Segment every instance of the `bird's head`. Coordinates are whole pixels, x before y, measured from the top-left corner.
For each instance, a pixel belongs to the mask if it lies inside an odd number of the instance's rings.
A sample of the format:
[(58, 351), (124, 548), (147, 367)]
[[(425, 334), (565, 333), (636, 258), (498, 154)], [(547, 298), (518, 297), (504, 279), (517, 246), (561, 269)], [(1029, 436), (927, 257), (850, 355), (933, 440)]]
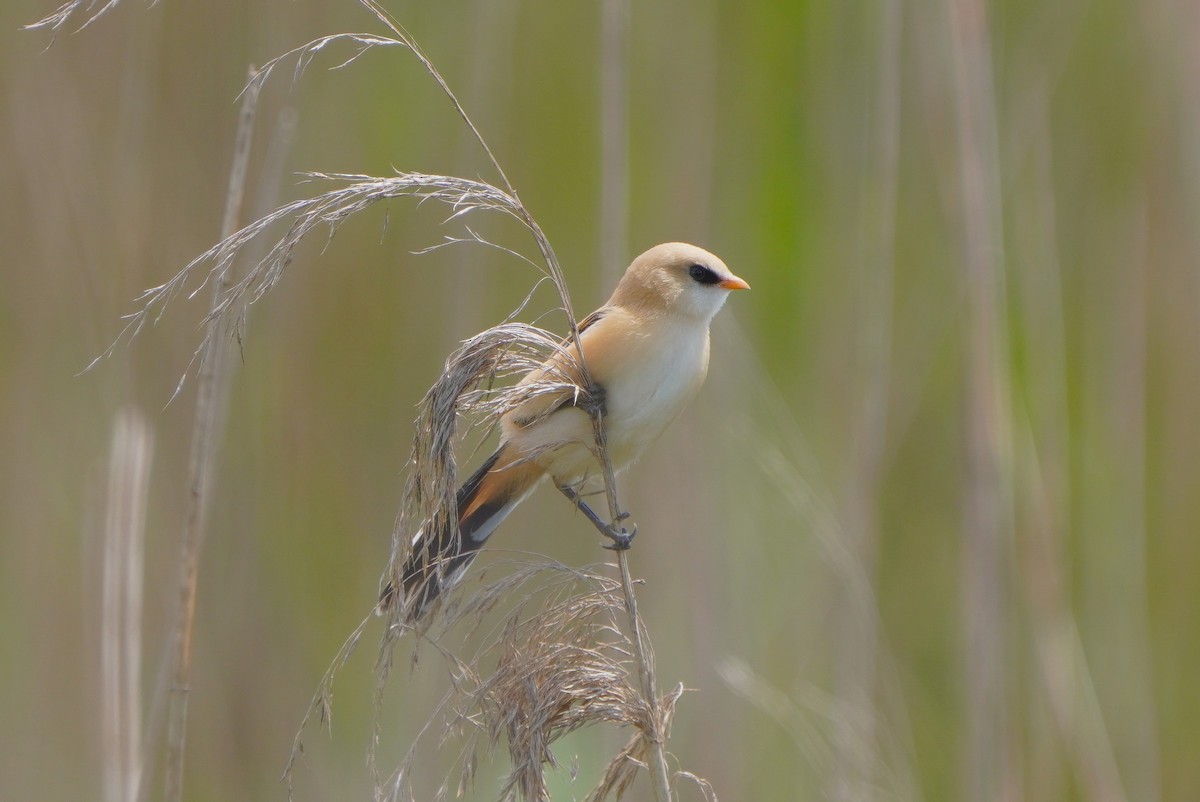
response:
[(615, 291), (610, 304), (635, 307), (709, 321), (719, 311), (731, 290), (749, 289), (749, 284), (732, 273), (722, 260), (704, 249), (685, 243), (674, 242), (657, 245), (638, 256), (630, 265)]

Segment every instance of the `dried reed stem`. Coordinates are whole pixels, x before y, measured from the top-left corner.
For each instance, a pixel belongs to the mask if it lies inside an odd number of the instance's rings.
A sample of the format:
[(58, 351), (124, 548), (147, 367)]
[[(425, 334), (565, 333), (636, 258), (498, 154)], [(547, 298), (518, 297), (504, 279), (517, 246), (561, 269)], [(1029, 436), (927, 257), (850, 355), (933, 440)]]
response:
[[(486, 118), (507, 108), (512, 87), (511, 78), (512, 67), (507, 60), (507, 54), (514, 45), (519, 16), (515, 11), (516, 5), (498, 0), (471, 0), (469, 8), (465, 9), (465, 18), (471, 20), (470, 42), (466, 43), (467, 72), (464, 95), (476, 113)], [(456, 299), (443, 316), (445, 339), (451, 341), (461, 338), (462, 332), (472, 330), (482, 315), (483, 299), (490, 296), (487, 286), (488, 277), (477, 272), (477, 258), (466, 249), (458, 249), (451, 270), (451, 295)], [(468, 127), (464, 126), (460, 130), (452, 164), (469, 164), (476, 156), (478, 148), (477, 140)]]
[[(625, 607), (630, 621), (631, 635), (642, 693), (650, 710), (649, 722), (650, 732), (645, 734), (649, 743), (651, 782), (656, 802), (669, 802), (672, 798), (665, 752), (666, 733), (662, 730), (666, 720), (657, 690), (653, 659), (640, 622), (627, 550), (619, 550), (617, 556)], [(604, 479), (611, 520), (615, 527), (622, 519), (622, 511), (617, 497), (614, 471), (608, 453), (602, 412), (597, 410), (593, 418), (594, 434)]]
[(650, 751), (650, 769), (652, 788), (656, 802), (669, 802), (672, 798), (669, 773), (665, 753), (666, 734), (664, 730), (665, 717), (662, 703), (658, 695), (653, 660), (639, 618), (631, 573), (628, 564), (628, 550), (623, 550), (618, 553), (618, 562), (625, 605), (630, 621), (641, 690), (650, 709), (649, 725), (651, 729), (646, 735)]
[(967, 463), (963, 568), (968, 726), (964, 797), (981, 802), (1012, 798), (1016, 792), (1011, 774), (1008, 691), (1009, 569), (1013, 521), (1009, 361), (1006, 352), (1006, 298), (995, 104), (987, 10), (983, 0), (950, 0), (949, 17), (958, 129), (967, 298)]
[[(221, 314), (212, 314), (206, 324), (208, 331), (197, 376), (197, 395), (189, 462), (189, 485), (181, 557), (180, 605), (174, 635), (176, 642), (174, 681), (169, 700), (165, 794), (166, 802), (178, 802), (182, 797), (188, 702), (200, 548), (203, 540), (219, 433), (220, 408), (228, 377), (225, 367), (228, 343), (219, 330), (225, 320)], [(242, 100), (221, 230), (225, 238), (235, 232), (241, 209), (253, 131), (258, 94), (257, 84), (253, 80), (257, 70), (250, 68), (251, 85)], [(230, 269), (228, 265), (213, 283), (211, 308), (216, 311), (230, 285)]]
[(1053, 148), (1050, 134), (1049, 81), (1043, 78), (1032, 87), (1022, 120), (1029, 122), (1027, 141), (1036, 180), (1029, 200), (1015, 205), (1026, 228), (1013, 239), (1034, 245), (1017, 263), (1028, 266), (1020, 278), (1024, 293), (1021, 315), (1029, 347), (1028, 414), (1019, 419), (1020, 442), (1024, 456), (1022, 491), (1032, 510), (1018, 554), (1026, 595), (1035, 614), (1028, 616), (1049, 713), (1069, 752), (1081, 788), (1093, 802), (1123, 802), (1127, 799), (1102, 711), (1097, 703), (1087, 655), (1081, 647), (1077, 622), (1071, 607), (1070, 571), (1064, 543), (1070, 518), (1069, 421), (1066, 381), (1067, 352), (1061, 266), (1057, 257), (1057, 200), (1053, 183)]
[[(568, 322), (571, 339), (579, 345), (577, 320), (567, 292), (565, 277), (548, 239), (532, 215), (521, 202), (515, 188), (487, 143), (448, 84), (432, 62), (407, 31), (389, 13), (373, 0), (358, 0), (367, 9), (416, 55), (426, 70), (435, 80), (479, 144), (499, 177), (507, 194), (514, 200), (513, 209), (517, 216), (533, 235), (541, 255), (546, 264), (558, 294), (561, 305)], [(591, 382), (583, 365), (585, 383), (590, 386)]]
[[(470, 621), (473, 636), (499, 601), (511, 599), (536, 576), (539, 584), (491, 634), (473, 658), (463, 662), (447, 652), (461, 704), (456, 704), (444, 734), (465, 735), (460, 790), (472, 783), (480, 750), (492, 751), (502, 739), (506, 740), (512, 768), (501, 788), (499, 799), (508, 802), (518, 799), (541, 802), (550, 798), (544, 767), (558, 765), (551, 747), (560, 737), (595, 722), (638, 729), (628, 746), (612, 759), (601, 782), (586, 798), (594, 802), (621, 795), (645, 763), (653, 709), (635, 679), (630, 664), (634, 648), (628, 631), (618, 622), (625, 609), (618, 580), (594, 573), (591, 568), (576, 569), (557, 564), (533, 564), (472, 594), (463, 604), (449, 607), (446, 626), (457, 621)], [(494, 667), (483, 677), (476, 672), (486, 653)]]
[(857, 321), (860, 404), (853, 423), (851, 451), (852, 460), (844, 506), (847, 547), (860, 565), (864, 583), (846, 583), (841, 613), (847, 625), (837, 645), (836, 691), (848, 714), (835, 718), (837, 751), (833, 797), (840, 800), (866, 800), (877, 796), (877, 665), (879, 627), (875, 588), (880, 496), (886, 446), (891, 375), (890, 342), (893, 312), (895, 216), (897, 187), (900, 98), (899, 82), (902, 0), (879, 0), (879, 58), (876, 71), (876, 108), (869, 129), (878, 133), (865, 162), (868, 171), (864, 177), (864, 259), (861, 292), (864, 304)]
[(142, 776), (141, 753), (141, 623), (143, 604), (143, 567), (146, 500), (152, 454), (152, 436), (142, 416), (131, 408), (118, 413), (113, 430), (103, 560), (100, 648), (100, 690), (103, 769), (103, 799), (107, 802), (137, 802)]
[(602, 0), (600, 9), (601, 89), (600, 95), (601, 149), (600, 248), (600, 275), (607, 286), (615, 284), (627, 256), (629, 221), (628, 199), (629, 187), (629, 138), (628, 127), (629, 85), (628, 76), (629, 0)]
[(1144, 195), (1122, 211), (1122, 217), (1130, 222), (1131, 253), (1117, 285), (1121, 300), (1110, 322), (1116, 335), (1113, 350), (1113, 369), (1108, 392), (1100, 396), (1108, 401), (1107, 413), (1111, 426), (1114, 453), (1120, 455), (1114, 475), (1123, 491), (1109, 516), (1119, 543), (1119, 569), (1105, 585), (1103, 594), (1120, 599), (1119, 613), (1111, 616), (1104, 627), (1107, 632), (1120, 633), (1121, 650), (1109, 653), (1104, 668), (1111, 672), (1100, 688), (1112, 688), (1115, 679), (1123, 690), (1119, 699), (1106, 699), (1108, 711), (1123, 724), (1117, 733), (1119, 753), (1128, 760), (1124, 765), (1124, 779), (1133, 799), (1163, 799), (1157, 715), (1151, 649), (1147, 550), (1150, 534), (1147, 518), (1147, 452), (1147, 392), (1149, 312), (1147, 298), (1147, 278), (1156, 268), (1151, 249), (1150, 201)]

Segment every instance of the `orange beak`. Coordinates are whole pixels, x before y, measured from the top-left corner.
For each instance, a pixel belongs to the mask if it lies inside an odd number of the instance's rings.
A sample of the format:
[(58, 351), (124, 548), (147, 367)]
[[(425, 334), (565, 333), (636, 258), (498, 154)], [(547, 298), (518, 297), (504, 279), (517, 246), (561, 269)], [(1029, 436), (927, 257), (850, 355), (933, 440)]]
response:
[(750, 289), (750, 285), (744, 280), (736, 276), (730, 276), (730, 277), (719, 282), (718, 286), (730, 290), (737, 290)]

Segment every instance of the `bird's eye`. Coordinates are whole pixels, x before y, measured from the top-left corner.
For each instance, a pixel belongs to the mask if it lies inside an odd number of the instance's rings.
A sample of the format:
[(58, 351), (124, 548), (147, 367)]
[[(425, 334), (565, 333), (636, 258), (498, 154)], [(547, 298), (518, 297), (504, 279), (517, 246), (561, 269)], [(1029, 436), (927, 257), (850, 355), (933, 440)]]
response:
[(721, 279), (712, 269), (700, 264), (692, 264), (689, 269), (689, 274), (692, 279), (701, 284), (710, 285), (718, 283)]

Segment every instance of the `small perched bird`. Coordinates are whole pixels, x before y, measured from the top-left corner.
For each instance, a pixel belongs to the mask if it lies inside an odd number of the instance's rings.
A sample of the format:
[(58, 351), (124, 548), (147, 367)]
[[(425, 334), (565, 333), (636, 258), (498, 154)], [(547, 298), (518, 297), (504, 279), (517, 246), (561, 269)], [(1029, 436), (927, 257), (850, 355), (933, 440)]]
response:
[[(732, 290), (749, 289), (747, 282), (733, 274), (718, 257), (694, 245), (668, 242), (649, 249), (631, 263), (608, 301), (579, 324), (580, 342), (591, 383), (586, 396), (604, 410), (603, 425), (609, 457), (616, 472), (633, 462), (693, 397), (706, 376), (709, 359), (709, 324)], [(534, 395), (502, 417), (500, 446), (461, 487), (457, 495), (458, 537), (451, 531), (417, 532), (412, 552), (401, 573), (405, 619), (415, 622), (438, 596), (460, 579), (480, 548), (512, 510), (547, 477), (611, 540), (613, 549), (627, 549), (634, 533), (604, 521), (583, 498), (604, 488), (595, 453), (593, 417), (574, 393)], [(580, 382), (577, 345), (571, 343), (521, 380), (525, 385), (552, 374), (565, 374)], [(384, 612), (396, 596), (390, 583), (381, 596), (378, 612)]]

